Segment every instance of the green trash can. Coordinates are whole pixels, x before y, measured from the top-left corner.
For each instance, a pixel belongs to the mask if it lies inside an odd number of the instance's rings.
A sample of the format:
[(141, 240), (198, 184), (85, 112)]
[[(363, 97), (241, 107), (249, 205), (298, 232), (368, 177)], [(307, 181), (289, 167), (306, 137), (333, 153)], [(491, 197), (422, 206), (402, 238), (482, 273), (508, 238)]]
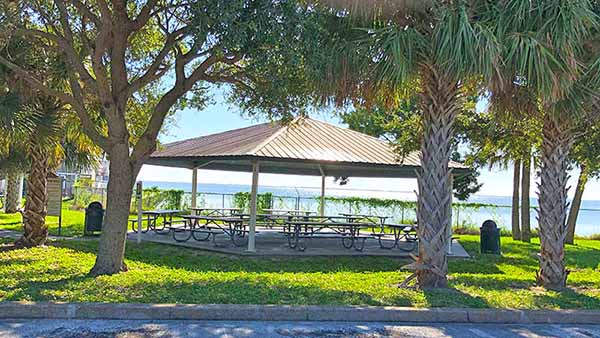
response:
[(491, 220), (486, 220), (480, 228), (480, 253), (487, 253), (499, 255), (501, 254), (500, 235), (500, 230), (495, 222)]
[(99, 202), (91, 202), (85, 210), (84, 231), (84, 235), (92, 235), (96, 232), (100, 232), (102, 230), (102, 226), (104, 214), (104, 210), (102, 204)]

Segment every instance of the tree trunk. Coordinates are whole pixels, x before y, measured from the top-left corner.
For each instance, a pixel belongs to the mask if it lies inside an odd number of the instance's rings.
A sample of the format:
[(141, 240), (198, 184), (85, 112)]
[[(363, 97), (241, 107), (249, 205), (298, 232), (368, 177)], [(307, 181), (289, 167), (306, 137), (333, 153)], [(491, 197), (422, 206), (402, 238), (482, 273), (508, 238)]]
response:
[(5, 213), (15, 213), (19, 211), (21, 202), (21, 197), (19, 193), (21, 190), (19, 184), (22, 184), (21, 179), (21, 175), (16, 173), (8, 173), (6, 176), (6, 185), (5, 208)]
[(98, 251), (95, 264), (90, 273), (92, 275), (108, 275), (117, 273), (127, 270), (124, 260), (124, 256), (130, 205), (135, 178), (140, 168), (135, 169), (129, 158), (129, 149), (127, 144), (116, 144), (110, 154), (109, 179), (107, 190), (107, 202), (106, 209)]
[(512, 238), (515, 240), (521, 240), (520, 222), (519, 205), (520, 183), (521, 161), (516, 159), (514, 162), (513, 185), (512, 206), (511, 205), (512, 219)]
[(30, 150), (31, 166), (27, 181), (27, 191), (25, 208), (23, 214), (23, 235), (16, 241), (15, 245), (23, 247), (32, 247), (42, 245), (46, 243), (48, 236), (48, 229), (45, 220), (47, 213), (47, 191), (48, 159), (48, 153), (42, 147), (34, 145)]
[(531, 164), (531, 156), (528, 154), (526, 158), (524, 159), (522, 169), (521, 199), (521, 240), (529, 243), (531, 240), (530, 210), (530, 186)]
[(452, 223), (452, 193), (451, 174), (448, 165), (451, 154), (451, 143), (453, 132), (453, 123), (459, 111), (458, 86), (457, 81), (439, 71), (435, 65), (424, 65), (422, 69), (422, 90), (420, 94), (419, 107), (423, 116), (423, 138), (421, 146), (421, 168), (418, 172), (418, 183), (419, 191), (417, 209), (419, 244), (419, 256), (415, 266), (418, 283), (420, 288), (434, 288), (447, 286), (447, 250), (449, 239), (447, 235)]
[(539, 227), (541, 248), (540, 259), (540, 269), (537, 280), (538, 284), (547, 288), (559, 290), (566, 287), (567, 272), (565, 268), (564, 253), (566, 230), (565, 222), (566, 218), (567, 202), (568, 157), (573, 139), (568, 121), (554, 118), (548, 116), (544, 118), (542, 150), (542, 167), (540, 173), (541, 182), (539, 186)]
[(587, 181), (588, 177), (587, 167), (582, 164), (575, 193), (570, 210), (568, 215), (567, 224), (567, 235), (565, 240), (567, 244), (574, 244), (575, 229), (579, 211), (581, 206), (582, 198)]

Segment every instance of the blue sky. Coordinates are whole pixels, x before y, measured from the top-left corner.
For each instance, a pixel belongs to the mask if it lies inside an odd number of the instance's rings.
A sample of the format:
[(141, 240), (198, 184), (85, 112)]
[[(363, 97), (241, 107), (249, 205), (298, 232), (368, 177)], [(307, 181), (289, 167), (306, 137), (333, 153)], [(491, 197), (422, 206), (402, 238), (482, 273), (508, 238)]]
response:
[[(265, 121), (243, 117), (237, 109), (226, 102), (222, 90), (216, 88), (213, 92), (213, 103), (203, 110), (186, 109), (176, 113), (176, 122), (165, 135), (161, 136), (161, 142), (166, 143), (244, 127)], [(416, 188), (416, 183), (414, 179), (373, 179), (351, 178), (349, 183), (343, 188), (350, 189), (401, 192), (410, 195)], [(496, 168), (491, 170), (482, 170), (480, 180), (484, 184), (478, 195), (485, 195), (510, 196), (512, 192), (512, 170), (508, 171)], [(144, 181), (191, 182), (191, 171), (184, 169), (168, 168), (152, 166), (144, 166), (137, 179)], [(320, 187), (320, 177), (262, 174), (260, 178), (260, 185), (296, 187)], [(199, 170), (198, 180), (200, 185), (198, 189), (202, 192), (201, 183), (249, 184), (251, 180), (250, 174), (203, 170)], [(598, 181), (594, 180), (589, 182), (583, 199), (592, 200), (600, 200), (600, 185)], [(339, 119), (326, 112), (318, 112), (311, 117), (343, 126)], [(573, 187), (569, 193), (572, 196), (577, 177), (577, 173), (573, 171), (570, 183)], [(531, 192), (533, 197), (536, 189), (535, 178), (532, 175), (532, 187)], [(333, 180), (328, 180), (328, 186), (333, 187)]]

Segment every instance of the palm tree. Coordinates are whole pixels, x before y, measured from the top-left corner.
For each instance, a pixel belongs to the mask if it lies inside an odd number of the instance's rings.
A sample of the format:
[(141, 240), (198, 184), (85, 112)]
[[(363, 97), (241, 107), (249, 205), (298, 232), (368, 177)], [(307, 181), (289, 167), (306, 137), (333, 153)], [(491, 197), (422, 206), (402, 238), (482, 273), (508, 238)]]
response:
[[(339, 24), (344, 19), (346, 12), (335, 12), (334, 20), (342, 30), (332, 33), (332, 39), (338, 48), (328, 48), (325, 76), (319, 90), (327, 96), (334, 96), (337, 103), (345, 104), (345, 98), (365, 102), (374, 97), (402, 98), (400, 92), (409, 91), (416, 92), (416, 107), (421, 116), (423, 129), (420, 148), (421, 152), (421, 168), (417, 173), (419, 190), (417, 211), (418, 229), (420, 244), (417, 262), (413, 265), (420, 288), (446, 287), (447, 283), (447, 253), (452, 213), (452, 179), (448, 165), (452, 151), (453, 127), (456, 117), (463, 108), (463, 98), (473, 80), (481, 74), (490, 75), (496, 58), (497, 49), (490, 19), (494, 11), (491, 5), (478, 1), (449, 2), (445, 1), (326, 1), (334, 6), (342, 6), (357, 17), (367, 18), (371, 14), (377, 18), (366, 30), (358, 31)], [(349, 19), (350, 25), (356, 23)]]
[[(30, 90), (9, 71), (0, 69), (0, 88), (4, 88), (1, 102), (8, 102), (8, 98), (17, 97), (20, 104), (4, 105), (0, 112), (0, 130), (5, 137), (13, 154), (21, 158), (20, 163), (28, 163), (27, 190), (25, 207), (22, 212), (23, 222), (23, 235), (15, 242), (17, 246), (29, 247), (41, 245), (47, 241), (48, 229), (45, 223), (47, 212), (47, 177), (50, 171), (56, 168), (65, 158), (65, 146), (77, 149), (74, 156), (80, 165), (87, 166), (94, 162), (98, 153), (97, 149), (83, 133), (77, 116), (56, 98)], [(47, 77), (59, 87), (64, 81), (61, 71), (63, 65), (61, 60), (34, 48), (23, 51), (22, 57), (38, 67), (38, 71), (55, 75)], [(66, 161), (73, 160), (67, 156)]]
[[(567, 196), (566, 192), (568, 155), (575, 136), (573, 129), (586, 110), (593, 101), (588, 84), (596, 81), (597, 71), (587, 66), (594, 64), (593, 57), (585, 56), (591, 34), (596, 30), (597, 24), (591, 2), (586, 0), (568, 1), (525, 1), (513, 0), (500, 7), (498, 34), (503, 50), (501, 73), (510, 75), (505, 77), (505, 88), (515, 86), (525, 88), (533, 93), (538, 102), (536, 116), (542, 124), (542, 142), (540, 150), (539, 219), (541, 250), (538, 283), (546, 288), (559, 289), (565, 287), (567, 274), (564, 263), (564, 245)], [(502, 92), (502, 86), (496, 86), (497, 92)]]
[(600, 125), (596, 124), (584, 125), (583, 136), (576, 141), (571, 153), (571, 159), (574, 165), (578, 166), (580, 171), (573, 199), (570, 208), (567, 220), (567, 236), (565, 242), (568, 244), (574, 244), (575, 231), (578, 215), (581, 205), (586, 184), (590, 178), (597, 178), (600, 174)]

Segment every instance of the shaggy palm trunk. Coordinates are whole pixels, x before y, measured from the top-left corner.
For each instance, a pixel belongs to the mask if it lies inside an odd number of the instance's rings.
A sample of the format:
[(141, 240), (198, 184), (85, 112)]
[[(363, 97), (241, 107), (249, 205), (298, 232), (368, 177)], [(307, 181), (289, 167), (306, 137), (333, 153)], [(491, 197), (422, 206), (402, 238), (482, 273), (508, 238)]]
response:
[(525, 242), (530, 242), (531, 240), (530, 210), (530, 186), (531, 164), (531, 158), (528, 154), (523, 162), (521, 180), (522, 178), (521, 190), (521, 240)]
[(47, 213), (47, 191), (48, 159), (48, 153), (42, 147), (33, 145), (30, 150), (31, 166), (27, 181), (27, 191), (25, 208), (23, 212), (23, 235), (14, 243), (18, 246), (31, 247), (42, 245), (46, 243), (48, 236), (48, 229), (46, 225), (45, 220)]
[(19, 211), (21, 199), (20, 193), (21, 175), (14, 173), (9, 173), (6, 177), (6, 185), (5, 208), (5, 213), (15, 213)]
[(124, 260), (125, 245), (127, 233), (127, 227), (130, 205), (133, 189), (134, 181), (139, 169), (135, 170), (129, 158), (129, 148), (127, 144), (116, 144), (110, 155), (109, 178), (107, 189), (107, 196), (106, 213), (104, 218), (101, 236), (95, 264), (90, 273), (92, 275), (107, 275), (114, 274), (127, 270)]
[(570, 210), (568, 215), (567, 224), (567, 234), (565, 242), (568, 244), (574, 244), (575, 229), (579, 211), (581, 206), (582, 198), (587, 180), (588, 178), (587, 167), (582, 165), (575, 193)]
[(447, 249), (449, 241), (448, 230), (452, 223), (452, 192), (451, 173), (448, 167), (451, 154), (451, 142), (453, 134), (453, 124), (459, 111), (459, 87), (457, 81), (438, 70), (435, 65), (425, 65), (422, 69), (422, 90), (420, 94), (419, 107), (423, 117), (423, 138), (421, 146), (421, 169), (418, 173), (418, 184), (419, 190), (417, 210), (419, 245), (419, 255), (416, 265), (416, 272), (419, 288), (435, 288), (447, 286)]
[(520, 183), (520, 178), (521, 164), (520, 160), (514, 160), (513, 185), (513, 189), (511, 210), (512, 216), (512, 238), (515, 240), (521, 240), (520, 221), (519, 205)]
[(540, 269), (537, 280), (538, 284), (549, 289), (563, 289), (566, 285), (567, 273), (564, 260), (564, 246), (566, 234), (566, 228), (565, 224), (567, 208), (568, 155), (572, 144), (573, 138), (571, 134), (568, 121), (549, 117), (544, 118), (542, 152), (541, 158), (542, 166), (540, 173), (539, 196), (539, 226), (541, 250), (540, 259)]

